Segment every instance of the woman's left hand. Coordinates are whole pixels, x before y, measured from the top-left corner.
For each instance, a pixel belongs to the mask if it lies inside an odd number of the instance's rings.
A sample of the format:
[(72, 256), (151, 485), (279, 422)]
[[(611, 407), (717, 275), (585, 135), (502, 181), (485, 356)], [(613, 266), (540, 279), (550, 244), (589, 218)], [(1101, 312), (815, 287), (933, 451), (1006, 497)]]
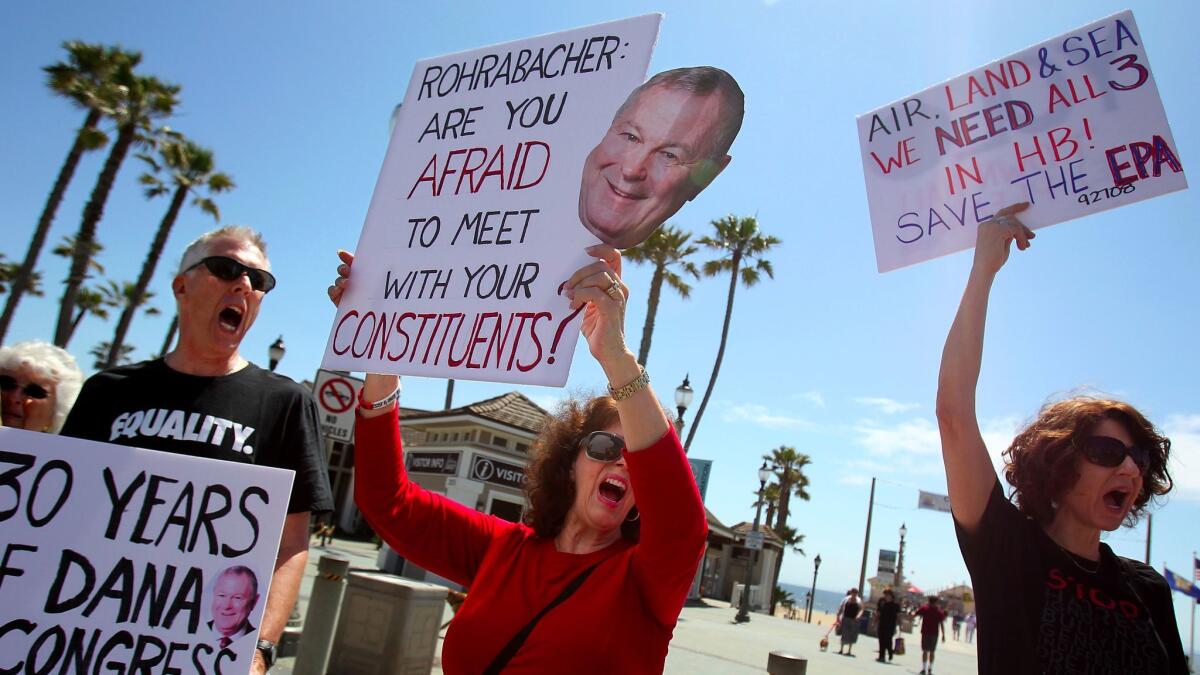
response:
[(573, 310), (586, 304), (582, 332), (587, 340), (591, 354), (603, 366), (629, 354), (624, 337), (624, 316), (629, 290), (621, 281), (621, 254), (615, 249), (606, 245), (596, 245), (587, 249), (587, 253), (599, 260), (577, 270), (565, 284), (564, 289)]

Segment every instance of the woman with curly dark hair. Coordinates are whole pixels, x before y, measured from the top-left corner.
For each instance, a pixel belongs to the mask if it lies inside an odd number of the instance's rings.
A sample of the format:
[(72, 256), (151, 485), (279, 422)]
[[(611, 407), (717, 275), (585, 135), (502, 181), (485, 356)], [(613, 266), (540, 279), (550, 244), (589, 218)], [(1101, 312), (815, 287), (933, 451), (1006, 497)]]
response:
[[(529, 506), (522, 524), (510, 523), (429, 492), (409, 481), (405, 472), (396, 401), (400, 389), (396, 376), (367, 375), (356, 427), (355, 497), (360, 509), (379, 535), (406, 559), (471, 589), (444, 638), (442, 667), (446, 673), (548, 672), (661, 673), (670, 639), (702, 553), (708, 527), (698, 490), (677, 436), (649, 386), (649, 377), (624, 344), (623, 323), (628, 288), (620, 281), (620, 253), (605, 245), (588, 249), (599, 260), (578, 270), (564, 286), (573, 309), (586, 305), (582, 330), (592, 354), (609, 378), (609, 396), (565, 403), (535, 441), (525, 487)], [(344, 263), (328, 295), (337, 303), (348, 280), (353, 256), (340, 251)]]
[(1140, 412), (1123, 402), (1081, 396), (1046, 405), (1004, 453), (1006, 481), (1013, 487), (1012, 501), (1005, 498), (988, 455), (975, 414), (975, 394), (981, 366), (985, 320), (991, 286), (1015, 241), (1019, 250), (1028, 248), (1034, 233), (1013, 216), (1028, 207), (1024, 203), (1000, 210), (996, 217), (979, 225), (973, 266), (943, 353), (937, 399), (937, 414), (956, 533), (974, 585), (979, 629), (978, 663), (980, 673), (1187, 673), (1168, 586), (1154, 569), (1138, 561), (1117, 556), (1100, 539), (1101, 532), (1133, 524), (1153, 498), (1167, 493), (1172, 486), (1167, 467), (1170, 444)]

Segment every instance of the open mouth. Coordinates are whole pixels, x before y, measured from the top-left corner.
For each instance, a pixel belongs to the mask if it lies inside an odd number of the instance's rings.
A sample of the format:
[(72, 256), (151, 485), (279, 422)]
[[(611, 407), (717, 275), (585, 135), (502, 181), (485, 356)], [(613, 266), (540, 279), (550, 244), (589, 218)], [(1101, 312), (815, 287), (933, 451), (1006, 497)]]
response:
[(228, 306), (221, 310), (218, 316), (218, 320), (221, 327), (230, 332), (236, 332), (240, 326), (243, 319), (243, 313), (241, 309), (233, 306)]
[(1127, 500), (1130, 493), (1124, 490), (1118, 489), (1114, 489), (1104, 494), (1102, 498), (1106, 507), (1112, 511), (1117, 512), (1123, 511)]
[(615, 506), (621, 502), (628, 489), (627, 485), (621, 478), (614, 476), (610, 476), (603, 481), (599, 487), (599, 497), (602, 502), (610, 505)]

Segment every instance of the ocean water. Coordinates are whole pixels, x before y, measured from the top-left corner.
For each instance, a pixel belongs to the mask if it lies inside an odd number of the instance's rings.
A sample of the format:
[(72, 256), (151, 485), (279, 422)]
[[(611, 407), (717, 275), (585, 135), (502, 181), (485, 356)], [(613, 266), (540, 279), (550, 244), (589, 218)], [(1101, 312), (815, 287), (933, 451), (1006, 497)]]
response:
[[(846, 591), (829, 591), (817, 588), (814, 603), (814, 611), (819, 611), (831, 613), (835, 612), (843, 599)], [(780, 587), (792, 594), (797, 607), (803, 607), (805, 596), (810, 587), (784, 583), (780, 583)]]

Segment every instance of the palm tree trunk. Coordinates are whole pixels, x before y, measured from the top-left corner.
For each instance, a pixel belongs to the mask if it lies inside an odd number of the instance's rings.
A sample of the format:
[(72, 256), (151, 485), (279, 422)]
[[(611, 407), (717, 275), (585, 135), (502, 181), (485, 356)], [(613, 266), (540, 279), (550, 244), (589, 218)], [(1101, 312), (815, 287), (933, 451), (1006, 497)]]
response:
[(448, 379), (445, 400), (444, 409), (449, 410), (452, 406), (452, 402), (455, 379)]
[(105, 370), (115, 366), (133, 317), (144, 300), (144, 296), (165, 246), (168, 236), (189, 192), (189, 187), (180, 184), (176, 189), (168, 209), (161, 222), (150, 247), (133, 291), (119, 318), (104, 366)]
[[(793, 487), (789, 480), (781, 479), (779, 504), (776, 516), (775, 533), (786, 542), (776, 561), (772, 587), (778, 584), (778, 580), (781, 569), (783, 557), (787, 549), (786, 538), (784, 534), (790, 509), (790, 493)], [(771, 615), (774, 615), (776, 604), (772, 597), (771, 608)], [(790, 467), (784, 467), (785, 471), (790, 472)]]
[(711, 376), (706, 388), (705, 394), (694, 418), (685, 445), (685, 454), (689, 449), (711, 396), (722, 362), (727, 340), (740, 267), (741, 253), (736, 251), (733, 257), (730, 287), (728, 293), (727, 304), (719, 347)]
[(638, 361), (643, 367), (647, 364), (657, 309), (660, 299), (661, 289), (665, 275), (665, 264), (656, 264), (649, 291), (647, 310), (638, 357)]
[(84, 136), (85, 132), (94, 129), (101, 119), (101, 112), (90, 109), (81, 127), (53, 186), (36, 227), (25, 258), (11, 285), (10, 291), (3, 312), (0, 316), (0, 343), (2, 343), (15, 311), (17, 305), (28, 288), (41, 250), (44, 245), (57, 210), (85, 149)]
[(71, 321), (62, 343), (60, 347), (65, 350), (81, 322), (88, 312), (87, 308), (81, 307), (77, 308), (77, 312)]
[(136, 129), (132, 124), (120, 128), (116, 139), (85, 208), (79, 230), (75, 239), (75, 247), (55, 329), (54, 344), (64, 349), (70, 338), (72, 315), (77, 303), (79, 291), (85, 278), (92, 253), (97, 226), (102, 216), (105, 203), (115, 181), (118, 171), (134, 140)]

